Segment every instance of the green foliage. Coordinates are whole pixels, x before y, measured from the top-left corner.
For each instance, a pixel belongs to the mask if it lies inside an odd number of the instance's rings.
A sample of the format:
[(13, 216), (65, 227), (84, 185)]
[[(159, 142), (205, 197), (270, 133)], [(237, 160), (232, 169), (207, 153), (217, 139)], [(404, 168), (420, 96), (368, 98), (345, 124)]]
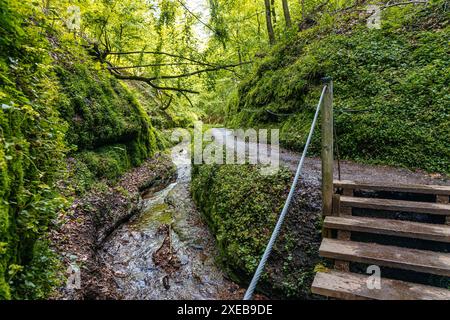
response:
[[(140, 140), (148, 150), (135, 150), (147, 154), (156, 146), (150, 144), (155, 143), (153, 131), (149, 120), (139, 103), (129, 91), (113, 77), (103, 70), (101, 66), (80, 61), (75, 64), (72, 60), (70, 65), (61, 65), (57, 67), (57, 72), (67, 97), (67, 103), (60, 106), (61, 115), (71, 124), (67, 136), (68, 143), (76, 145), (80, 149), (93, 149), (108, 144)], [(142, 154), (137, 156), (138, 160), (142, 158)]]
[[(33, 9), (25, 5), (19, 9), (15, 3), (8, 0), (1, 0), (0, 5), (2, 19), (0, 61), (0, 224), (0, 298), (20, 298), (18, 287), (32, 287), (36, 289), (28, 292), (28, 297), (37, 297), (48, 291), (48, 287), (42, 285), (44, 275), (34, 272), (35, 252), (42, 252), (42, 259), (46, 257), (36, 241), (44, 234), (52, 217), (65, 203), (64, 199), (57, 194), (51, 186), (63, 168), (63, 159), (66, 148), (64, 142), (65, 124), (59, 117), (56, 98), (59, 86), (51, 70), (51, 58), (45, 54), (47, 44), (39, 29), (27, 23), (23, 12), (30, 13)], [(36, 14), (34, 19), (39, 20), (40, 16)]]
[[(411, 168), (420, 168), (433, 172), (450, 173), (450, 149), (447, 144), (450, 139), (450, 97), (448, 90), (450, 79), (450, 66), (447, 49), (450, 28), (446, 23), (444, 1), (436, 1), (434, 5), (389, 10), (384, 12), (382, 30), (368, 30), (365, 25), (358, 24), (350, 30), (348, 25), (357, 18), (351, 15), (338, 20), (328, 18), (277, 47), (258, 67), (252, 75), (239, 88), (239, 101), (230, 107), (228, 121), (230, 125), (253, 127), (263, 126), (280, 127), (280, 143), (294, 149), (302, 150), (320, 93), (322, 77), (326, 75), (334, 78), (334, 89), (337, 136), (342, 157), (366, 162), (399, 165)], [(316, 134), (314, 145), (318, 152), (320, 134)], [(360, 112), (345, 112), (350, 109)]]
[[(273, 176), (260, 175), (260, 166), (250, 165), (194, 165), (192, 173), (192, 183), (191, 190), (193, 198), (216, 238), (219, 249), (220, 261), (234, 281), (245, 284), (251, 279), (267, 244), (279, 214), (284, 204), (293, 177), (291, 171), (283, 167)], [(322, 231), (320, 209), (320, 191), (306, 183), (298, 186), (305, 191), (301, 197), (294, 197), (289, 213), (274, 247), (258, 288), (272, 297), (306, 299), (311, 297), (310, 287), (314, 276), (314, 267), (320, 260), (318, 253)]]
[(32, 258), (25, 267), (14, 265), (10, 265), (10, 279), (12, 278), (13, 282), (12, 289), (12, 297), (17, 298), (31, 300), (42, 299), (46, 299), (53, 290), (63, 284), (64, 278), (60, 272), (54, 270), (64, 270), (60, 260), (56, 253), (49, 249), (50, 245), (47, 241), (41, 240), (37, 240), (33, 247)]
[(77, 154), (77, 160), (86, 165), (88, 170), (98, 179), (105, 178), (108, 180), (114, 180), (124, 173), (126, 171), (131, 168), (131, 160), (127, 152), (126, 146), (122, 145), (115, 145), (101, 148), (95, 151), (84, 151)]
[[(59, 106), (61, 114), (70, 125), (66, 138), (68, 143), (75, 148), (74, 157), (77, 159), (75, 169), (80, 175), (74, 174), (72, 180), (77, 188), (76, 192), (80, 194), (87, 190), (96, 179), (114, 180), (133, 166), (137, 166), (150, 156), (158, 149), (164, 146), (153, 128), (149, 117), (136, 97), (125, 85), (120, 83), (97, 64), (84, 62), (74, 63), (72, 55), (71, 65), (61, 65), (57, 67), (57, 74), (64, 88), (65, 98), (64, 103)], [(67, 60), (60, 57), (71, 55), (67, 52), (59, 57), (63, 61)], [(82, 53), (78, 53), (80, 58), (88, 59)]]
[[(158, 98), (153, 89), (144, 83), (133, 81), (128, 81), (126, 83), (131, 92), (137, 99), (142, 106), (144, 110), (148, 113), (151, 118), (152, 124), (155, 128), (165, 130), (176, 127), (185, 127), (192, 126), (193, 122), (198, 120), (198, 110), (188, 106), (179, 99), (173, 98), (168, 108), (162, 104), (163, 102)], [(164, 139), (158, 134), (161, 132), (157, 131), (158, 141)]]
[(39, 7), (29, 2), (19, 3), (13, 0), (0, 0), (0, 209), (0, 299), (44, 299), (58, 282), (55, 271), (58, 267), (57, 258), (49, 249), (45, 239), (50, 224), (56, 213), (67, 207), (68, 201), (57, 190), (56, 185), (68, 183), (63, 178), (67, 177), (66, 155), (70, 154), (77, 160), (68, 161), (74, 172), (72, 172), (75, 191), (82, 194), (98, 179), (114, 179), (132, 166), (140, 164), (158, 148), (163, 146), (151, 124), (148, 114), (128, 88), (106, 72), (104, 66), (94, 61), (72, 37), (51, 27), (47, 22), (47, 18)]
[(248, 165), (243, 166), (227, 165), (201, 165), (194, 166), (193, 173), (192, 189), (193, 198), (201, 209), (216, 237), (221, 256), (222, 263), (239, 279), (248, 278), (255, 269), (263, 252), (282, 206), (285, 193), (291, 179), (291, 173), (286, 169), (280, 170), (276, 175), (270, 176), (261, 175), (258, 166)]

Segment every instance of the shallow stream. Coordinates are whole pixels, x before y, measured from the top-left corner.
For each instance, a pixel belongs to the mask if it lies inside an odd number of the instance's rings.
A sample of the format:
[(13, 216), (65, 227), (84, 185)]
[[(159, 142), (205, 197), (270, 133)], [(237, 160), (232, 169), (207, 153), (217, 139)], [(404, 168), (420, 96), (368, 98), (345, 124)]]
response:
[(190, 196), (191, 164), (186, 145), (181, 144), (172, 148), (172, 159), (177, 168), (177, 180), (162, 190), (148, 196), (144, 201), (144, 208), (142, 212), (116, 230), (107, 240), (100, 255), (106, 264), (112, 271), (120, 293), (124, 299), (225, 299), (236, 294), (238, 287), (226, 278), (215, 261), (217, 253), (214, 240), (196, 208)]

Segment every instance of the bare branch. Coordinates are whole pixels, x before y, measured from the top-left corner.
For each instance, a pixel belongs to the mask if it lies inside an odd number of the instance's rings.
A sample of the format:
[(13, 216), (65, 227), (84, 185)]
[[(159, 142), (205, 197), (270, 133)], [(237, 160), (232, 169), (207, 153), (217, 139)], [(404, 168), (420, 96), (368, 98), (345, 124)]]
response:
[(199, 16), (194, 13), (187, 7), (185, 3), (180, 0), (177, 0), (183, 8), (199, 22), (207, 28), (214, 33), (217, 33), (217, 31), (212, 27), (203, 21)]
[(180, 93), (186, 98), (186, 99), (189, 103), (192, 108), (194, 108), (194, 106), (191, 100), (187, 94), (183, 92)]
[(206, 62), (204, 62), (191, 58), (175, 54), (159, 51), (131, 51), (129, 52), (109, 52), (106, 54), (111, 55), (125, 55), (142, 54), (163, 55), (169, 56), (170, 57), (177, 58), (193, 62), (200, 65), (208, 66), (213, 67), (214, 65), (210, 63)]
[(157, 85), (152, 82), (153, 79), (139, 76), (125, 75), (119, 74), (121, 75), (116, 75), (114, 76), (118, 79), (125, 80), (139, 81), (144, 82), (148, 84), (155, 89), (165, 91), (172, 91), (188, 93), (195, 94), (199, 94), (199, 92), (193, 90), (180, 88), (172, 87), (162, 87)]
[(208, 72), (212, 72), (221, 70), (225, 70), (230, 71), (229, 68), (231, 68), (247, 64), (254, 63), (251, 61), (247, 61), (249, 62), (244, 62), (235, 64), (216, 66), (216, 67), (199, 70), (193, 72), (187, 73), (184, 74), (159, 76), (151, 78), (147, 78), (151, 81), (159, 79), (174, 79), (193, 76), (199, 74)]
[(421, 0), (423, 1), (417, 0), (419, 1), (409, 1), (405, 2), (393, 3), (391, 4), (390, 2), (386, 3), (387, 4), (383, 6), (383, 9), (386, 8), (397, 6), (407, 5), (414, 4), (427, 4), (429, 3), (428, 0)]
[(113, 70), (134, 69), (136, 68), (155, 67), (171, 66), (190, 65), (197, 65), (194, 63), (158, 63), (154, 64), (150, 64), (131, 66), (115, 66), (109, 67), (106, 69)]
[(173, 98), (173, 95), (168, 95), (170, 96), (169, 101), (166, 106), (165, 105), (162, 109), (161, 107), (161, 110), (167, 110), (170, 106), (172, 102)]

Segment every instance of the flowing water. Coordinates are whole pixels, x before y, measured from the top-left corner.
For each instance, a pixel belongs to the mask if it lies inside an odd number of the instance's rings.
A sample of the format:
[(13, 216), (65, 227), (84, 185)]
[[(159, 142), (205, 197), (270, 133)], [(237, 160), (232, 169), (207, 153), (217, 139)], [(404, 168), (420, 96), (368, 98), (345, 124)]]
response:
[(172, 149), (172, 159), (177, 167), (177, 180), (162, 190), (144, 199), (144, 210), (139, 214), (116, 230), (108, 239), (104, 245), (102, 253), (102, 258), (112, 271), (114, 279), (124, 299), (223, 299), (231, 296), (236, 293), (237, 286), (225, 278), (223, 273), (215, 262), (216, 250), (214, 239), (203, 222), (190, 196), (191, 164), (186, 145), (180, 144)]

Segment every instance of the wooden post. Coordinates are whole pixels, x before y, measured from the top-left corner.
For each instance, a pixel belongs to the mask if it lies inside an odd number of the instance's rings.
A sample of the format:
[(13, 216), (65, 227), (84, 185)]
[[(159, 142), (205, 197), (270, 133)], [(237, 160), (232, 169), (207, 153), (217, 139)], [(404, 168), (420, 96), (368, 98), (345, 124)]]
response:
[(322, 132), (322, 200), (323, 204), (322, 211), (324, 216), (332, 215), (332, 200), (334, 191), (333, 182), (333, 129), (333, 81), (329, 78), (325, 78), (324, 83), (328, 86), (324, 98), (322, 108), (322, 122), (321, 126)]

